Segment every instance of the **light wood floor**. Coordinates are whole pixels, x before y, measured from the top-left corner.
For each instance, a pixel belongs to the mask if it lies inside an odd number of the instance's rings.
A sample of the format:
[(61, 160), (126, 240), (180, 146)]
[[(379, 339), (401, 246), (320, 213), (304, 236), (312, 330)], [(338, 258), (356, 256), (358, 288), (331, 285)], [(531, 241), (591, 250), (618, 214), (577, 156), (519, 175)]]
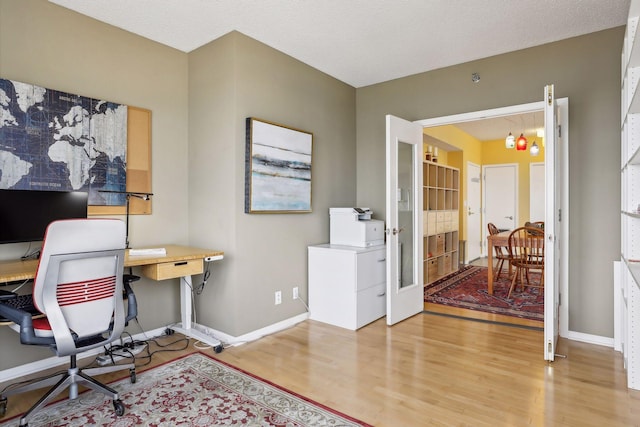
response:
[[(459, 319), (438, 315), (420, 314), (392, 327), (387, 327), (383, 318), (357, 331), (351, 331), (308, 320), (289, 329), (241, 346), (228, 348), (216, 356), (210, 349), (205, 352), (325, 405), (377, 426), (640, 426), (640, 392), (627, 390), (620, 354), (609, 348), (564, 340), (560, 342), (558, 352), (568, 356), (549, 365), (542, 359), (542, 332), (525, 328)], [(11, 397), (7, 416), (24, 411), (41, 392)], [(152, 360), (157, 364), (196, 350), (191, 345), (187, 350), (176, 353), (159, 353)], [(174, 340), (178, 335), (162, 338), (163, 342)]]

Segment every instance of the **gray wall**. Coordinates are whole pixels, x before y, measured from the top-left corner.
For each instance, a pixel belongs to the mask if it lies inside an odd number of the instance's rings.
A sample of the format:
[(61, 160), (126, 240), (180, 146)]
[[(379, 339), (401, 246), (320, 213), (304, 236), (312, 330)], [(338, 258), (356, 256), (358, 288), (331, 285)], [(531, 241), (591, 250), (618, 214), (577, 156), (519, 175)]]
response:
[[(189, 54), (190, 138), (190, 213), (189, 224), (191, 245), (223, 248), (227, 257), (216, 265), (211, 285), (198, 299), (198, 317), (203, 323), (235, 336), (250, 332), (305, 312), (302, 302), (292, 300), (292, 288), (298, 285), (302, 299), (307, 300), (307, 245), (328, 242), (328, 209), (332, 206), (349, 206), (355, 203), (356, 190), (355, 167), (355, 89), (261, 43), (239, 33), (233, 32)], [(313, 133), (312, 198), (312, 214), (244, 214), (245, 124), (246, 117), (255, 117)], [(274, 293), (277, 289), (283, 292), (283, 304), (274, 306)]]
[[(613, 306), (612, 261), (620, 257), (620, 58), (624, 28), (617, 28), (559, 42), (480, 60), (358, 89), (356, 106), (357, 118), (358, 205), (371, 205), (374, 211), (383, 213), (385, 205), (385, 166), (384, 159), (385, 129), (385, 114), (392, 114), (411, 121), (538, 101), (543, 100), (543, 87), (547, 84), (555, 84), (556, 98), (569, 97), (570, 158), (569, 167), (569, 207), (570, 211), (569, 248), (569, 330), (608, 337), (613, 337)], [(478, 84), (471, 83), (472, 72), (478, 72), (482, 78)]]
[[(188, 58), (186, 54), (99, 22), (42, 0), (15, 1), (11, 0), (0, 0), (0, 77), (40, 85), (45, 87), (145, 108), (152, 110), (152, 189), (154, 193), (152, 215), (132, 216), (130, 223), (131, 246), (155, 245), (167, 242), (182, 244), (188, 244), (188, 71)], [(160, 283), (145, 279), (135, 285), (140, 307), (140, 322), (147, 331), (179, 320), (179, 296), (177, 280)], [(5, 327), (0, 327), (0, 370), (54, 355), (46, 349), (21, 347), (17, 334)], [(15, 259), (25, 252), (27, 244), (0, 246), (0, 259)], [(136, 325), (128, 327), (133, 332), (140, 332)]]
[[(153, 214), (131, 218), (131, 245), (155, 245), (167, 242), (224, 249), (226, 259), (214, 265), (211, 280), (196, 302), (198, 321), (232, 335), (241, 335), (304, 312), (304, 307), (290, 298), (292, 286), (301, 286), (301, 296), (306, 299), (306, 246), (328, 240), (328, 210), (329, 206), (369, 205), (379, 218), (384, 216), (384, 115), (390, 113), (413, 120), (541, 100), (544, 84), (555, 83), (558, 97), (570, 97), (571, 156), (570, 169), (571, 330), (612, 337), (612, 260), (619, 257), (619, 65), (623, 29), (616, 29), (363, 88), (357, 90), (241, 34), (232, 33), (187, 55), (40, 0), (0, 0), (0, 76), (52, 88), (150, 109), (153, 115), (152, 139)], [(244, 215), (244, 166), (245, 118), (252, 116), (313, 132), (313, 214)], [(144, 279), (135, 286), (141, 306), (140, 321), (147, 331), (178, 320), (178, 281), (157, 283)], [(49, 351), (21, 347), (14, 333), (0, 327), (0, 342), (13, 344), (10, 350), (3, 344), (0, 370), (49, 356)], [(0, 248), (0, 259), (11, 258), (25, 249), (11, 245)], [(283, 290), (283, 305), (273, 306), (273, 291)], [(479, 72), (483, 78), (478, 86), (471, 83), (471, 72)]]

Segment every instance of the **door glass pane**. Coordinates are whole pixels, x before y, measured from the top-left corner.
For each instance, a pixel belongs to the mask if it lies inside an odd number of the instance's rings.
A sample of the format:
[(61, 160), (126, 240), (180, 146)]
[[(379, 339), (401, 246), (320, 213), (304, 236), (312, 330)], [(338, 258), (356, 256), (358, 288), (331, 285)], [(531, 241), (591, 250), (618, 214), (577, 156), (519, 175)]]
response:
[(414, 231), (413, 227), (414, 223), (414, 202), (413, 198), (414, 178), (413, 158), (414, 154), (414, 145), (398, 141), (398, 164), (398, 224), (400, 232), (398, 242), (398, 259), (400, 264), (398, 267), (400, 277), (398, 281), (400, 288), (414, 284), (414, 246), (413, 241)]

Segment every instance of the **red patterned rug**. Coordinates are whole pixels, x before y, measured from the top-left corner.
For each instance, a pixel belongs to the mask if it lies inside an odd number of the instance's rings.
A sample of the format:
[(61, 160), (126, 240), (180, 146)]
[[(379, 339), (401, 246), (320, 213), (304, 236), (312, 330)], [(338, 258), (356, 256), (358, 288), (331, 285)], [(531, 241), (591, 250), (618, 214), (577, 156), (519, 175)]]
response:
[[(122, 417), (115, 416), (112, 403), (102, 395), (92, 391), (83, 393), (74, 402), (66, 399), (48, 406), (30, 421), (29, 426), (108, 426), (117, 427), (140, 426), (266, 426), (289, 427), (320, 426), (371, 426), (357, 420), (225, 363), (200, 353), (195, 353), (138, 374), (136, 383), (131, 384), (128, 377), (111, 384), (119, 393), (127, 409)], [(0, 425), (4, 427), (18, 425), (19, 417)]]
[[(521, 291), (519, 285), (508, 300), (507, 297), (510, 285), (510, 281), (504, 271), (499, 280), (494, 280), (494, 295), (489, 295), (487, 291), (488, 281), (488, 271), (487, 267), (471, 266), (464, 266), (457, 272), (443, 278), (425, 287), (423, 299), (427, 302), (468, 309), (540, 321), (544, 321), (544, 290), (540, 288), (526, 287)], [(532, 272), (529, 279), (534, 282), (540, 282), (540, 273)]]

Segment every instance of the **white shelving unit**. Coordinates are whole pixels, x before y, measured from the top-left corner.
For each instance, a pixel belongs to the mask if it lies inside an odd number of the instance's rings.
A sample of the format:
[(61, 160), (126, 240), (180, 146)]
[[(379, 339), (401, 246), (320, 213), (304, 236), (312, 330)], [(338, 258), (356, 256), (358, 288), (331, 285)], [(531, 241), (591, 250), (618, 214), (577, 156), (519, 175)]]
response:
[(640, 14), (640, 0), (632, 0), (630, 7), (622, 54), (621, 99), (621, 258), (619, 279), (615, 287), (616, 315), (616, 331), (620, 336), (615, 338), (616, 346), (622, 353), (627, 374), (627, 384), (629, 388), (640, 390), (640, 95), (638, 89), (640, 78), (640, 34), (637, 30)]
[(459, 235), (458, 231), (459, 217), (459, 183), (460, 175), (458, 169), (428, 161), (423, 161), (423, 190), (424, 270), (424, 285), (429, 284), (440, 278), (457, 270), (459, 263)]

